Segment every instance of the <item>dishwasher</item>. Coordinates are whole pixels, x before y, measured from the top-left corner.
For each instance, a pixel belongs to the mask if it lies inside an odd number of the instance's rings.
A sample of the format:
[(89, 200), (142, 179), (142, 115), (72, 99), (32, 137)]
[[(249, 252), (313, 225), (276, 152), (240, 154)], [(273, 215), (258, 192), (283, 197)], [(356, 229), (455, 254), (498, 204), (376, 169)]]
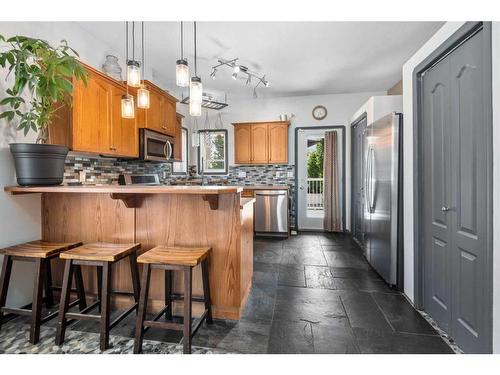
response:
[(289, 233), (288, 193), (288, 190), (256, 190), (254, 194), (255, 199), (254, 228), (256, 236), (265, 236), (288, 237)]

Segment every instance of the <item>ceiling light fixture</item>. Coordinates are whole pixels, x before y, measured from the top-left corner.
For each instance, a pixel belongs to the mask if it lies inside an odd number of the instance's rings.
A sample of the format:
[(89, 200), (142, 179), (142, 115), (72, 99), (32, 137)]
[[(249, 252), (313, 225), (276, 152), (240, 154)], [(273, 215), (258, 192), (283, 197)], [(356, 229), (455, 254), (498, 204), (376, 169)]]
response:
[(183, 23), (181, 20), (180, 27), (181, 25), (180, 33), (180, 37), (181, 55), (180, 59), (176, 63), (176, 82), (177, 86), (184, 87), (189, 86), (189, 69), (187, 59), (184, 58), (183, 45)]
[(194, 22), (194, 63), (195, 75), (191, 79), (190, 85), (189, 104), (189, 109), (190, 115), (196, 117), (201, 116), (201, 111), (203, 91), (201, 78), (197, 74), (197, 25), (195, 20)]
[(255, 72), (251, 71), (245, 66), (237, 64), (238, 58), (227, 60), (218, 57), (218, 64), (212, 67), (213, 71), (211, 75), (213, 79), (217, 68), (222, 66), (226, 66), (230, 67), (233, 71), (231, 75), (232, 79), (237, 80), (239, 74), (246, 74), (246, 85), (252, 84), (252, 77), (256, 79), (258, 83), (254, 86), (253, 93), (253, 97), (257, 99), (257, 93), (256, 88), (261, 84), (265, 87), (269, 87), (269, 81), (267, 80), (265, 75), (261, 76)]
[[(134, 118), (135, 116), (134, 100), (133, 96), (129, 94), (128, 89), (128, 81), (127, 79), (126, 90), (126, 94), (122, 96), (121, 101), (121, 114), (122, 118)], [(126, 61), (128, 61), (128, 34), (129, 36), (128, 29), (128, 20), (125, 26), (125, 32), (126, 36), (125, 39), (126, 43), (125, 54)]]
[(215, 69), (211, 72), (210, 77), (214, 80), (216, 79), (216, 75), (217, 69)]
[[(132, 87), (139, 87), (141, 83), (140, 64), (139, 62), (135, 60), (135, 21), (132, 21), (132, 60), (127, 60), (127, 84)], [(127, 41), (128, 39), (128, 21), (127, 23)], [(128, 47), (128, 41), (127, 43), (127, 49)]]
[(150, 106), (150, 94), (144, 82), (145, 74), (145, 57), (144, 50), (144, 21), (142, 21), (141, 26), (141, 37), (142, 63), (142, 74), (143, 80), (141, 86), (137, 92), (137, 108), (148, 109)]

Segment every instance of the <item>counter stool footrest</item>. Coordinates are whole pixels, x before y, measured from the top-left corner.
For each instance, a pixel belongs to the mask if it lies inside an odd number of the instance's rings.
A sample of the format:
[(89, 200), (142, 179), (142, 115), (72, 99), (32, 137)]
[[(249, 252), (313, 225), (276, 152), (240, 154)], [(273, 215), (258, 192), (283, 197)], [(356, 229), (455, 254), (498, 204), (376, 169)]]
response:
[(12, 314), (26, 316), (30, 316), (32, 315), (32, 311), (31, 309), (15, 308), (6, 307), (2, 307), (1, 310), (4, 312)]
[[(183, 301), (184, 299), (184, 294), (180, 294), (176, 293), (174, 294), (172, 294), (171, 297), (172, 300), (179, 300)], [(202, 297), (193, 297), (191, 298), (192, 302), (197, 302), (204, 303), (205, 301), (206, 300)]]
[(100, 320), (102, 316), (98, 315), (91, 314), (73, 313), (68, 312), (65, 314), (66, 318), (72, 319), (85, 320)]
[(114, 327), (119, 323), (132, 312), (137, 309), (138, 305), (138, 303), (136, 303), (122, 313), (110, 323), (109, 328), (110, 329), (114, 328)]
[(182, 331), (184, 327), (184, 325), (179, 323), (167, 322), (163, 322), (148, 320), (149, 321), (144, 321), (143, 326), (149, 328), (158, 328), (170, 330), (178, 330)]

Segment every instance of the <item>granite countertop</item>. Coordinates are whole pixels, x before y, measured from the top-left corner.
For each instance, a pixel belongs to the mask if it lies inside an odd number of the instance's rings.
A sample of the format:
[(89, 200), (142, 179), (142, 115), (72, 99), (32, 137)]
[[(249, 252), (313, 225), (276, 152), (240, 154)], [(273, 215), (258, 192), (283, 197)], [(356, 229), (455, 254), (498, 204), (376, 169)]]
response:
[(244, 189), (240, 186), (178, 186), (160, 185), (156, 186), (126, 185), (107, 185), (97, 186), (93, 185), (71, 186), (44, 186), (32, 187), (12, 186), (4, 187), (4, 191), (14, 194), (47, 193), (100, 193), (123, 194), (170, 194), (213, 195), (239, 193)]
[(239, 185), (243, 187), (243, 189), (263, 190), (288, 190), (290, 186), (286, 185)]

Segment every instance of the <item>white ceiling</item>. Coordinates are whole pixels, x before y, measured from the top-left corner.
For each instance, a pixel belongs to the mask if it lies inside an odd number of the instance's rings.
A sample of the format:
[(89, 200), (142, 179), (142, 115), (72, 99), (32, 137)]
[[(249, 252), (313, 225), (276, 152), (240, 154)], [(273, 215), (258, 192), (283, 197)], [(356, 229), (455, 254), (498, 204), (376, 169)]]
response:
[[(259, 97), (293, 96), (386, 90), (401, 79), (401, 69), (404, 62), (442, 26), (443, 22), (198, 22), (198, 73), (204, 82), (204, 91), (227, 92), (228, 97), (252, 97), (252, 88), (246, 85), (243, 79), (235, 81), (231, 77), (231, 69), (220, 68), (215, 81), (210, 78), (211, 67), (217, 64), (217, 57), (228, 59), (239, 57), (239, 63), (267, 77), (271, 87), (258, 89)], [(164, 88), (175, 92), (175, 62), (180, 56), (180, 22), (147, 22), (145, 26), (146, 50), (146, 66), (152, 69), (154, 76)], [(120, 50), (124, 50), (124, 23), (114, 22), (78, 22), (85, 30)], [(193, 43), (192, 22), (184, 22), (184, 49), (191, 69), (193, 69)], [(136, 22), (137, 36), (140, 25)]]

